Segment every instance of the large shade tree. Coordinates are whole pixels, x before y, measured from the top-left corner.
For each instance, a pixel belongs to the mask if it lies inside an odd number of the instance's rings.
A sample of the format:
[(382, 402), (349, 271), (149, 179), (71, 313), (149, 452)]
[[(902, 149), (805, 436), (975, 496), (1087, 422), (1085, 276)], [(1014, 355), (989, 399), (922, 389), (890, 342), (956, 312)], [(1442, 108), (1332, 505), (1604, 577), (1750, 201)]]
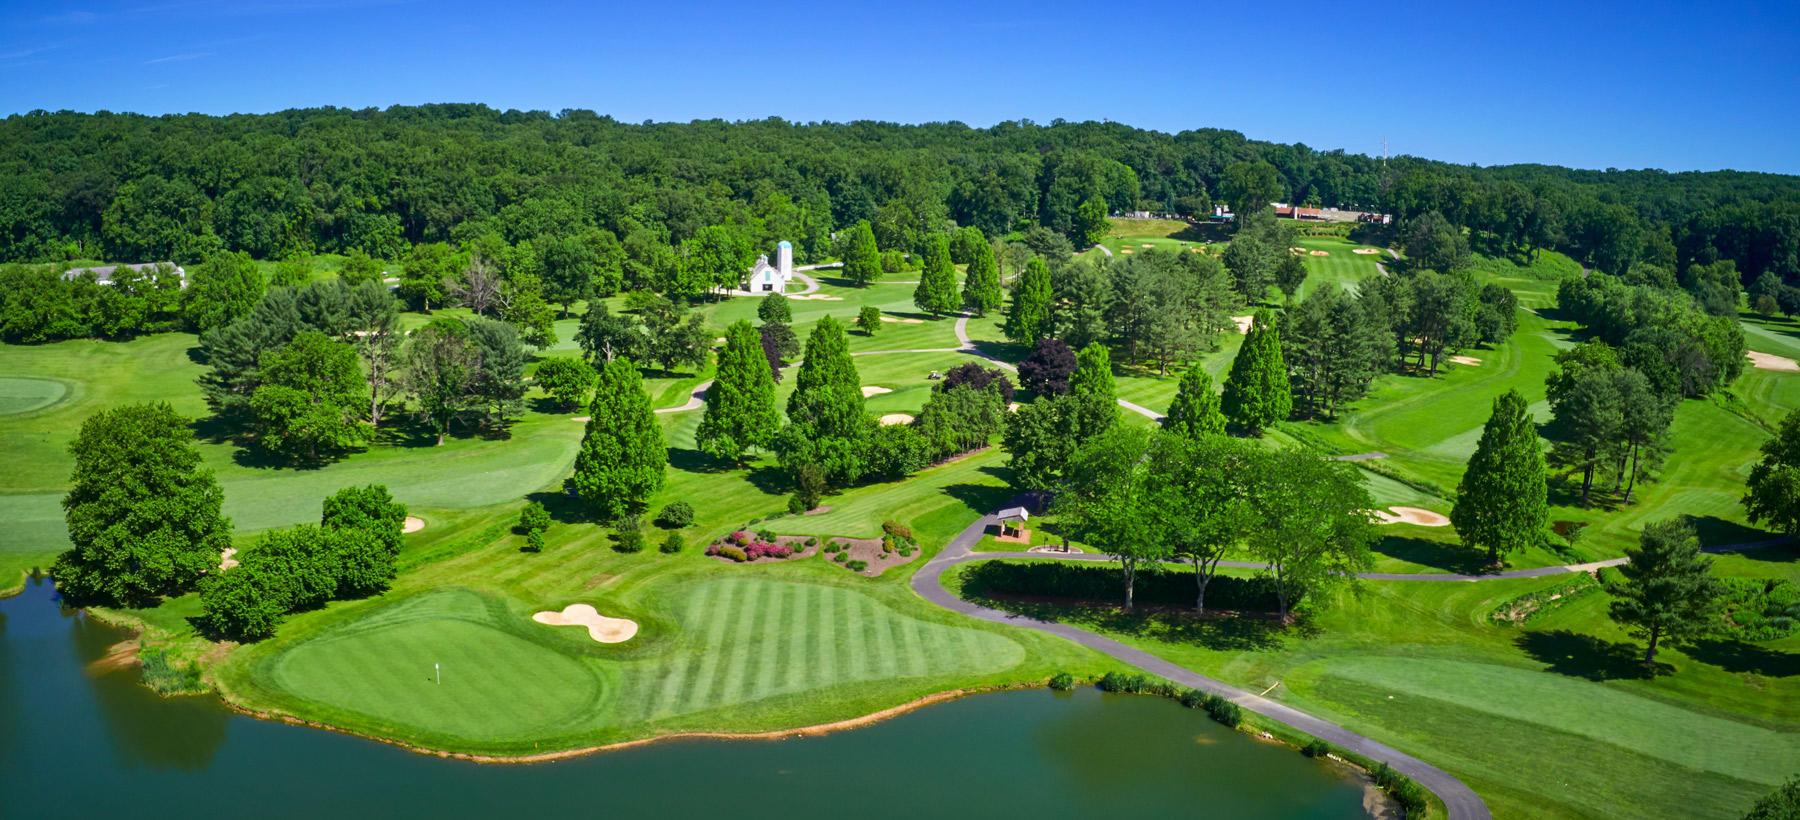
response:
[(230, 545), (231, 521), (222, 514), (223, 493), (211, 470), (203, 466), (187, 420), (178, 415), (167, 403), (123, 405), (98, 412), (85, 421), (70, 448), (74, 461), (70, 490), (62, 502), (72, 547), (58, 558), (52, 571), (63, 594), (74, 601), (144, 606), (165, 595), (175, 595), (191, 590), (202, 576), (220, 563), (222, 551)]

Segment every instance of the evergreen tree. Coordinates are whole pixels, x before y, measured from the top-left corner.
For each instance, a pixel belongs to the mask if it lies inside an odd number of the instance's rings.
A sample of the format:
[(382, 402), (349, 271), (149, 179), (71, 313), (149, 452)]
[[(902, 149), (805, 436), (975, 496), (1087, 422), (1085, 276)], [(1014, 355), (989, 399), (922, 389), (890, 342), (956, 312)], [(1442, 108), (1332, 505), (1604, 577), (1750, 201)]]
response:
[(1276, 266), (1274, 276), (1276, 285), (1286, 297), (1289, 303), (1293, 301), (1308, 275), (1308, 270), (1302, 257), (1291, 252), (1284, 255)]
[(696, 435), (697, 446), (704, 453), (723, 460), (740, 463), (746, 451), (754, 447), (768, 447), (781, 423), (775, 404), (774, 383), (761, 346), (760, 336), (748, 321), (740, 320), (727, 329), (725, 345), (719, 356), (716, 378), (705, 396), (705, 414)]
[(1009, 340), (1033, 347), (1049, 333), (1049, 311), (1052, 294), (1051, 280), (1048, 266), (1041, 257), (1032, 256), (1014, 286), (1012, 298), (1003, 329)]
[(879, 278), (882, 273), (880, 254), (874, 233), (868, 219), (860, 220), (848, 230), (842, 254), (845, 276), (859, 286), (865, 286)]
[(923, 311), (938, 316), (955, 312), (959, 305), (955, 270), (949, 254), (947, 239), (939, 232), (930, 236), (926, 243), (920, 281), (914, 292), (914, 305)]
[(1118, 413), (1115, 383), (1111, 368), (1109, 350), (1096, 341), (1083, 348), (1077, 355), (1077, 367), (1070, 379), (1069, 397), (1073, 401), (1071, 411), (1074, 416), (1073, 432), (1076, 442), (1083, 442), (1110, 428), (1117, 419)]
[(1234, 361), (1221, 398), (1221, 409), (1230, 421), (1254, 436), (1259, 436), (1267, 426), (1288, 416), (1292, 405), (1291, 390), (1282, 356), (1279, 333), (1269, 310), (1258, 310), (1251, 328)]
[(1193, 439), (1224, 433), (1227, 421), (1220, 408), (1220, 398), (1213, 390), (1210, 375), (1196, 362), (1183, 374), (1177, 393), (1163, 422), (1164, 428), (1184, 438)]
[(802, 364), (796, 377), (796, 387), (787, 404), (788, 423), (775, 443), (782, 463), (798, 484), (817, 478), (832, 486), (844, 486), (856, 480), (864, 470), (861, 448), (874, 424), (864, 411), (860, 379), (847, 348), (847, 338), (842, 324), (835, 317), (825, 316), (809, 335)]
[(979, 316), (985, 316), (987, 312), (999, 309), (1002, 299), (1000, 278), (996, 260), (991, 246), (984, 240), (970, 242), (969, 256), (963, 288), (963, 305)]
[(1524, 397), (1513, 389), (1495, 399), (1491, 415), (1459, 485), (1451, 520), (1463, 542), (1488, 549), (1488, 564), (1498, 564), (1501, 555), (1527, 547), (1541, 539), (1547, 522), (1547, 486), (1543, 449)]
[(130, 605), (149, 604), (162, 595), (176, 595), (194, 588), (202, 575), (218, 565), (223, 550), (231, 544), (231, 521), (221, 514), (223, 493), (211, 470), (203, 466), (188, 423), (166, 403), (125, 405), (100, 411), (86, 420), (69, 449), (74, 461), (70, 489), (63, 502), (71, 549), (59, 556), (52, 570), (60, 591), (71, 600)]
[(641, 509), (663, 483), (667, 452), (637, 368), (626, 358), (615, 358), (604, 365), (600, 372), (587, 426), (577, 458), (572, 483), (575, 491), (597, 519), (610, 522)]
[(1633, 635), (1647, 640), (1644, 664), (1652, 663), (1662, 640), (1677, 641), (1705, 635), (1712, 627), (1722, 586), (1711, 574), (1711, 559), (1703, 556), (1697, 536), (1691, 524), (1681, 518), (1646, 525), (1641, 534), (1639, 547), (1626, 549), (1627, 563), (1618, 567), (1626, 582), (1608, 587), (1614, 599), (1608, 609), (1613, 619), (1627, 626)]

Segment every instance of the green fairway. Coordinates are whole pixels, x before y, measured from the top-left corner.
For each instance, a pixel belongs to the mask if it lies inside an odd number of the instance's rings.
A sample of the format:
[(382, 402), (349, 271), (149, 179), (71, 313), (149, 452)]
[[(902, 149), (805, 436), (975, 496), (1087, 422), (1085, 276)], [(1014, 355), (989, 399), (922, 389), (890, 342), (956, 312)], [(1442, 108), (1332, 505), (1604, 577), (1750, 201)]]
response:
[[(1566, 577), (1462, 583), (1364, 582), (1359, 593), (1339, 593), (1311, 617), (1309, 629), (1280, 633), (1160, 614), (1121, 617), (1106, 611), (1063, 611), (1062, 620), (1109, 635), (1190, 668), (1285, 702), (1431, 761), (1467, 781), (1498, 816), (1615, 816), (1648, 817), (1733, 816), (1792, 772), (1800, 751), (1800, 687), (1792, 658), (1800, 657), (1800, 635), (1747, 647), (1703, 642), (1694, 651), (1665, 653), (1673, 674), (1643, 678), (1635, 662), (1642, 649), (1606, 617), (1607, 594), (1594, 588), (1522, 628), (1493, 624), (1488, 614), (1515, 596), (1565, 583)], [(1721, 574), (1800, 579), (1792, 550), (1718, 558)]]

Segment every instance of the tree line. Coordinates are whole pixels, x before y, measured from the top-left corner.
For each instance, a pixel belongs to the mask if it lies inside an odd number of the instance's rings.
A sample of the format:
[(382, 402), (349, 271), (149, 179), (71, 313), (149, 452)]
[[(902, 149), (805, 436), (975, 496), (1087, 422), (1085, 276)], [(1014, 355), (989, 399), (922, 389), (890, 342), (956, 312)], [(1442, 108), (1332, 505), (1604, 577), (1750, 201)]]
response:
[(918, 254), (945, 222), (975, 227), (991, 238), (1038, 224), (1074, 240), (1085, 239), (1108, 211), (1146, 210), (1201, 215), (1217, 201), (1245, 214), (1274, 200), (1392, 213), (1404, 223), (1433, 212), (1460, 228), (1483, 253), (1519, 257), (1543, 248), (1562, 250), (1601, 270), (1619, 275), (1640, 259), (1678, 269), (1730, 259), (1749, 283), (1768, 271), (1792, 286), (1800, 273), (1800, 189), (1792, 176), (1736, 172), (1588, 171), (1537, 165), (1477, 168), (1406, 156), (1388, 159), (1251, 140), (1228, 130), (1200, 129), (1168, 134), (1113, 123), (1009, 122), (979, 129), (952, 122), (910, 126), (872, 122), (797, 124), (779, 120), (628, 124), (587, 111), (497, 111), (477, 104), (355, 109), (324, 108), (217, 117), (33, 112), (0, 120), (0, 261), (48, 261), (99, 256), (118, 260), (197, 262), (220, 250), (243, 251), (259, 259), (359, 250), (377, 258), (400, 259), (416, 244), (469, 242), (492, 233), (512, 244), (529, 240), (548, 256), (611, 249), (588, 231), (606, 230), (618, 244), (678, 248), (713, 225), (741, 226), (759, 248), (770, 236), (791, 239), (802, 258), (821, 257), (831, 234), (866, 220), (883, 248)]

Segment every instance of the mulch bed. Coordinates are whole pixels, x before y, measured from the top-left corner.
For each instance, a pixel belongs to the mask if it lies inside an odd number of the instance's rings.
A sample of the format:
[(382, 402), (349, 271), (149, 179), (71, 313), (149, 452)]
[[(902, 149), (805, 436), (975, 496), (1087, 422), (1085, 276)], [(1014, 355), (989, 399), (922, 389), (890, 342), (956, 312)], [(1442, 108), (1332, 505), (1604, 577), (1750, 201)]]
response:
[(890, 568), (906, 564), (919, 558), (923, 550), (915, 546), (910, 556), (902, 556), (898, 550), (890, 553), (883, 552), (881, 538), (856, 539), (839, 537), (831, 539), (821, 539), (821, 545), (828, 540), (834, 540), (842, 547), (848, 547), (836, 554), (823, 553), (826, 559), (835, 563), (837, 554), (848, 554), (845, 564), (851, 560), (860, 560), (866, 562), (867, 568), (857, 574), (867, 577), (877, 577)]
[(797, 560), (809, 557), (818, 553), (825, 539), (820, 539), (811, 547), (807, 547), (805, 542), (813, 536), (778, 535), (773, 543), (793, 549), (793, 553), (787, 558), (764, 557), (751, 561), (737, 561), (722, 555), (707, 556), (716, 561), (731, 564), (754, 564), (777, 563)]

